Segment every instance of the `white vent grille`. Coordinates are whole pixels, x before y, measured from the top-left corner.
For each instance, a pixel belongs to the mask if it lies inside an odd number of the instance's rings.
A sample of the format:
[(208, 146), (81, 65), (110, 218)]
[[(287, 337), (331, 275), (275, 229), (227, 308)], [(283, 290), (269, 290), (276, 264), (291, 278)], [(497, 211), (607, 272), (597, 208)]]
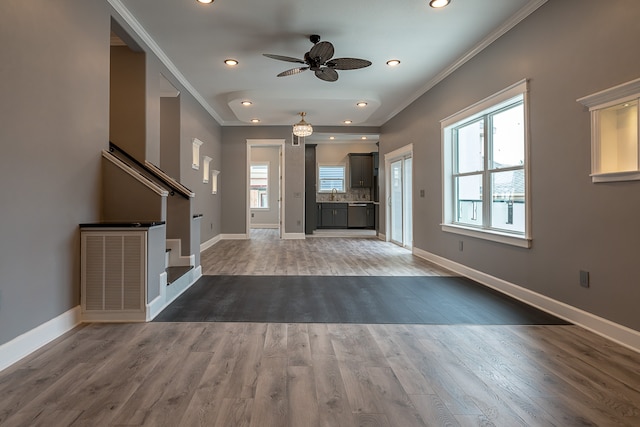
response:
[(145, 305), (144, 299), (146, 250), (146, 232), (82, 232), (82, 262), (83, 266), (82, 277), (82, 307), (85, 312), (98, 311), (140, 311), (144, 309)]

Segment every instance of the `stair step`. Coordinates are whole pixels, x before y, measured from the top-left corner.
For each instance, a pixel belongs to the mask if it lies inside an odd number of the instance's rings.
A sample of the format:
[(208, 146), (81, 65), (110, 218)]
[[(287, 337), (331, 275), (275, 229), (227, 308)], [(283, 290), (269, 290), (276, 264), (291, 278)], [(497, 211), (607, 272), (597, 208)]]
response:
[(167, 272), (167, 285), (169, 285), (177, 280), (195, 267), (191, 266), (175, 266), (173, 267), (168, 267), (164, 270)]

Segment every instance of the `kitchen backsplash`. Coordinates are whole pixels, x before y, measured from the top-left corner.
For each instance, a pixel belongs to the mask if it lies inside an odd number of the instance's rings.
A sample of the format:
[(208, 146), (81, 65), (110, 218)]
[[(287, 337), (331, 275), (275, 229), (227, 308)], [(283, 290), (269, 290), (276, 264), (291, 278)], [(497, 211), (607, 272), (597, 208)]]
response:
[(355, 188), (353, 189), (348, 189), (346, 193), (336, 193), (333, 199), (331, 197), (331, 193), (316, 193), (316, 201), (322, 202), (325, 201), (365, 201), (372, 200), (371, 195), (371, 189), (367, 188)]

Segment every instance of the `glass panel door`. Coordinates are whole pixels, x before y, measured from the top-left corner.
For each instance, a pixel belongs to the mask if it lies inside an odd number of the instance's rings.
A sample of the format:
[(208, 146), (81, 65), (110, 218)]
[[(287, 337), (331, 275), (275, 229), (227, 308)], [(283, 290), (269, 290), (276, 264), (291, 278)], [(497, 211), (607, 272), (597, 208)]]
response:
[(404, 171), (403, 190), (404, 212), (403, 223), (404, 227), (403, 240), (403, 246), (410, 248), (412, 245), (412, 237), (413, 233), (412, 228), (412, 158), (404, 158)]
[(390, 240), (395, 243), (403, 246), (403, 160), (398, 160), (391, 163), (391, 184), (390, 207), (390, 221), (391, 229)]

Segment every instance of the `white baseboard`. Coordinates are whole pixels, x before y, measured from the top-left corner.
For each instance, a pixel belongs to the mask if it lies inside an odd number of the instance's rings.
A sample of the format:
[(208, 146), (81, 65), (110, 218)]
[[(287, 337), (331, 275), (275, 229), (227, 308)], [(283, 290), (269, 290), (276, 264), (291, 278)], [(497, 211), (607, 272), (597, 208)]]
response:
[(249, 238), (248, 234), (222, 234), (220, 235), (222, 240), (244, 240), (249, 239)]
[(283, 233), (283, 239), (288, 240), (303, 240), (306, 238), (304, 233)]
[(202, 252), (209, 248), (213, 246), (221, 240), (222, 240), (221, 235), (218, 235), (214, 237), (205, 242), (201, 243), (200, 248), (200, 252)]
[(255, 229), (277, 229), (279, 228), (279, 224), (252, 224), (251, 223), (250, 228)]
[(382, 241), (386, 241), (386, 235), (381, 233), (378, 233), (378, 239)]
[(15, 363), (26, 356), (72, 329), (81, 323), (81, 306), (77, 306), (52, 319), (0, 346), (0, 371)]
[(573, 323), (635, 351), (640, 352), (640, 332), (559, 301), (506, 281), (428, 252), (414, 247), (413, 254), (482, 284), (512, 297), (567, 321)]

